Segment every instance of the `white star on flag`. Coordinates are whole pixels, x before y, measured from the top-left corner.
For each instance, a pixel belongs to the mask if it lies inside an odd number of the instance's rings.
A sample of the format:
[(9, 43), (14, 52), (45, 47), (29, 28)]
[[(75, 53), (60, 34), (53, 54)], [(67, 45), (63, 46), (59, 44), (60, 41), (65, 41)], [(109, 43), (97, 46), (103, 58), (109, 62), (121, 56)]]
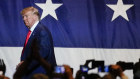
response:
[(42, 8), (43, 12), (42, 13), (41, 19), (42, 19), (48, 15), (49, 14), (57, 20), (58, 20), (56, 15), (55, 10), (63, 4), (53, 4), (51, 0), (47, 0), (46, 3), (34, 3), (41, 8)]
[(105, 4), (114, 11), (114, 13), (112, 19), (112, 21), (118, 17), (119, 16), (121, 16), (128, 21), (129, 21), (128, 17), (126, 13), (127, 10), (133, 6), (133, 4), (128, 4), (130, 5), (123, 4), (122, 0), (118, 0), (117, 4), (116, 5), (114, 4), (115, 5), (111, 4)]

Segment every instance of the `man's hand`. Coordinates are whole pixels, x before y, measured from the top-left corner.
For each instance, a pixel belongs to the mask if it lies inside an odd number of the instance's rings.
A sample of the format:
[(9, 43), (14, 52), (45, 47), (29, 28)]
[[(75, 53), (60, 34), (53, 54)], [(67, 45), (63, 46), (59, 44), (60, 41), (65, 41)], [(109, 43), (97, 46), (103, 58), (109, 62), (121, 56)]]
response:
[(111, 65), (112, 72), (111, 73), (117, 76), (121, 76), (123, 73), (122, 68), (118, 65)]

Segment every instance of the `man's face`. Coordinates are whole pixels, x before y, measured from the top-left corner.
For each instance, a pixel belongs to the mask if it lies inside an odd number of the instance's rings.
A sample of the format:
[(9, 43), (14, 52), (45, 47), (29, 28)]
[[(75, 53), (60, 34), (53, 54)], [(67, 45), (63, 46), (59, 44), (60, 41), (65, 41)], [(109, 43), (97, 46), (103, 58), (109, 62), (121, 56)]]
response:
[(35, 22), (36, 21), (35, 16), (32, 12), (33, 11), (30, 11), (26, 12), (26, 13), (22, 15), (24, 23), (28, 28), (31, 28)]

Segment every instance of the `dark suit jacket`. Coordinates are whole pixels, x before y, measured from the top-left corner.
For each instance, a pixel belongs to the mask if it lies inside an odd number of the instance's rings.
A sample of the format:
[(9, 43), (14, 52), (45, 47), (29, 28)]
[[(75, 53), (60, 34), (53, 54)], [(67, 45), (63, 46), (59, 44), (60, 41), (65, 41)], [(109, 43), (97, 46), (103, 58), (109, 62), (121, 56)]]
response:
[[(24, 61), (31, 53), (31, 49), (30, 47), (33, 40), (33, 39), (37, 39), (38, 41), (37, 40), (39, 47), (39, 52), (42, 57), (49, 63), (53, 66), (56, 66), (56, 62), (54, 52), (53, 40), (51, 34), (47, 28), (39, 22), (38, 24), (32, 33), (27, 43), (25, 48), (24, 49), (23, 55), (21, 57), (21, 61)], [(28, 72), (30, 73), (26, 74), (24, 79), (28, 79), (31, 75), (38, 73), (42, 73), (46, 74), (46, 73), (45, 69), (41, 66), (40, 66), (38, 62), (34, 60), (34, 61), (31, 62), (28, 68)]]

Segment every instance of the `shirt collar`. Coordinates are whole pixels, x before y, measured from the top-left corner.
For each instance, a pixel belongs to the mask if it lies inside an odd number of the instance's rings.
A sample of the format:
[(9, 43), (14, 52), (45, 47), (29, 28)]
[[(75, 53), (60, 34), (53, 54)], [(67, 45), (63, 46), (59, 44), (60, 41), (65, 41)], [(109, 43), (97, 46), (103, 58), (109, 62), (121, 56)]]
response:
[(38, 20), (36, 23), (35, 21), (35, 23), (30, 29), (31, 32), (33, 32), (33, 31), (39, 22)]

